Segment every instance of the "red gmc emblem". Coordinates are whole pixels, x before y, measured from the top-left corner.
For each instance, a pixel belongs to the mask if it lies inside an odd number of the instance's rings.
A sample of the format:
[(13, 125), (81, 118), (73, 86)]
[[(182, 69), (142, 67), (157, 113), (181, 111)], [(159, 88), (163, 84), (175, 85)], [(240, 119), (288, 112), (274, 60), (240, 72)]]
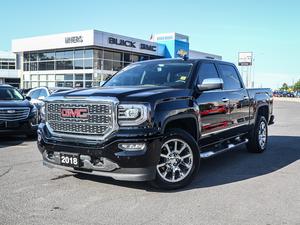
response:
[(61, 111), (61, 117), (64, 118), (74, 118), (87, 119), (88, 117), (88, 109), (86, 108), (62, 108)]

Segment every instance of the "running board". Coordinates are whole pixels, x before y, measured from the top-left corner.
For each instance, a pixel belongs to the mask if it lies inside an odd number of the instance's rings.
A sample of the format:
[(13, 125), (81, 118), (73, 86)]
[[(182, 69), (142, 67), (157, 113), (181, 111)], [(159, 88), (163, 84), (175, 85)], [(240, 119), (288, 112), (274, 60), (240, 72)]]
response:
[(244, 144), (248, 143), (248, 139), (245, 139), (245, 140), (236, 144), (228, 144), (227, 148), (222, 149), (215, 152), (213, 151), (208, 151), (201, 153), (200, 152), (200, 157), (203, 159), (209, 158), (217, 155), (231, 150), (235, 148)]

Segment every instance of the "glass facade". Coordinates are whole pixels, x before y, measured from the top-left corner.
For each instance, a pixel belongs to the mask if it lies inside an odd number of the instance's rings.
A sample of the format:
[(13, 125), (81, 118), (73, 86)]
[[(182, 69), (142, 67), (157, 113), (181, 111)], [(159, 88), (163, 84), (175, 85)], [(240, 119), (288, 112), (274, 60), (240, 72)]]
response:
[(5, 70), (7, 69), (11, 70), (15, 70), (16, 68), (16, 64), (15, 59), (10, 59), (0, 58), (0, 69), (3, 70), (1, 69)]
[(62, 51), (44, 52), (25, 52), (23, 56), (24, 56), (24, 71), (32, 71), (55, 70), (66, 70), (89, 69), (101, 69), (111, 71), (118, 71), (132, 62), (153, 59), (158, 57), (152, 56), (132, 53), (122, 52), (118, 52), (110, 50), (96, 49), (75, 49), (73, 50)]
[(114, 73), (133, 62), (158, 58), (156, 56), (119, 51), (97, 48), (92, 49), (88, 48), (86, 49), (70, 49), (63, 51), (59, 50), (55, 51), (31, 52), (24, 52), (23, 55), (24, 86), (26, 88), (31, 88), (39, 86), (58, 87), (73, 87), (77, 88), (94, 86)]

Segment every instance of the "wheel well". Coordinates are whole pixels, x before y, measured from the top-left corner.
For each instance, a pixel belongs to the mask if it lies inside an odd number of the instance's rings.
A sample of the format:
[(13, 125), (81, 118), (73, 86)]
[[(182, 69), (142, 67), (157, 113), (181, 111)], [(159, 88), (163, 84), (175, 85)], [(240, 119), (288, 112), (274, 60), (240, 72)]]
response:
[(173, 120), (167, 123), (167, 124), (165, 127), (164, 132), (166, 132), (170, 129), (177, 128), (182, 129), (189, 133), (189, 134), (193, 136), (196, 141), (198, 140), (198, 131), (196, 122), (194, 118), (181, 118), (183, 119), (179, 119)]
[(269, 110), (268, 106), (261, 106), (258, 110), (258, 111), (257, 115), (260, 116), (264, 116), (267, 121), (268, 121), (269, 117)]

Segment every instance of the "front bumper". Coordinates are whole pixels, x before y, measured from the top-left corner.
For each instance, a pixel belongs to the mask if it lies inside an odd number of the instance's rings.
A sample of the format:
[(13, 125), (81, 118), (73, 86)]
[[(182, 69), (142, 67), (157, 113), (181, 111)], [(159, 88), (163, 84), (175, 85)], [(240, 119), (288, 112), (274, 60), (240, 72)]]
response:
[(38, 127), (38, 126), (37, 122), (35, 118), (32, 119), (16, 121), (0, 121), (0, 134), (24, 134), (29, 135), (36, 134)]
[[(94, 141), (79, 139), (71, 139), (52, 136), (44, 124), (40, 124), (38, 132), (38, 147), (43, 157), (43, 164), (50, 168), (58, 168), (73, 172), (77, 172), (102, 176), (110, 177), (116, 180), (139, 181), (146, 181), (155, 179), (156, 167), (159, 160), (161, 143), (161, 137), (153, 132), (147, 132), (147, 133), (140, 131), (135, 133), (131, 130), (127, 132), (125, 131), (119, 131), (112, 134), (104, 141)], [(60, 165), (60, 153), (67, 153), (79, 155), (80, 161), (80, 165), (76, 168), (64, 166)], [(145, 143), (146, 148), (139, 151), (124, 151), (117, 146), (121, 143)]]

